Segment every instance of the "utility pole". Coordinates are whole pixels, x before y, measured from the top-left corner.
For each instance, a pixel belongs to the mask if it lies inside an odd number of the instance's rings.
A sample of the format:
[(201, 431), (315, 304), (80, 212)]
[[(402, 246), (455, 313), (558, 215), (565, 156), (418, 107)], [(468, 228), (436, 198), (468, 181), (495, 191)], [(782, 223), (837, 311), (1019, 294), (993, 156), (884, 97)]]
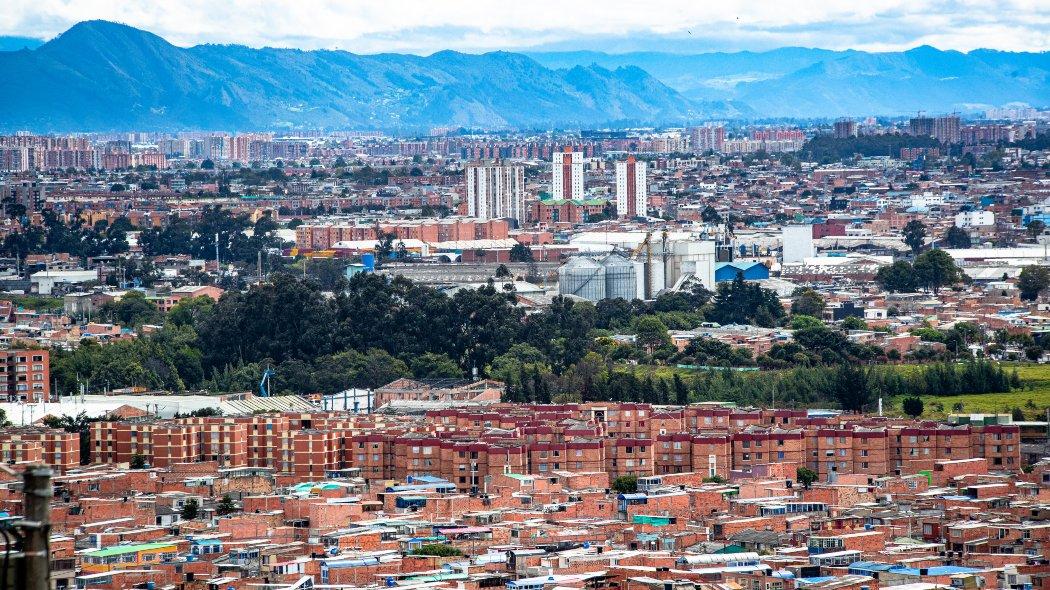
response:
[(52, 470), (44, 465), (34, 465), (27, 468), (24, 474), (25, 522), (21, 524), (25, 529), (24, 559), (26, 571), (25, 590), (50, 590), (50, 554), (49, 547), (50, 525), (50, 504), (53, 494), (51, 483)]
[(220, 277), (222, 276), (220, 260), (219, 255), (219, 233), (215, 233), (215, 256), (217, 267), (217, 271)]

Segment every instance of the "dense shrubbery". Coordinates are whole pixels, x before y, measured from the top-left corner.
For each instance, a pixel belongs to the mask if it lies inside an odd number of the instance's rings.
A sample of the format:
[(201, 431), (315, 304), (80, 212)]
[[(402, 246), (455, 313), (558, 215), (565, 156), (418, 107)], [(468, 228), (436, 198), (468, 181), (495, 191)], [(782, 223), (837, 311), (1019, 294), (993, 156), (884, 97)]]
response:
[(876, 156), (890, 156), (898, 158), (902, 148), (931, 147), (939, 147), (940, 143), (934, 138), (899, 134), (889, 134), (885, 135), (866, 135), (849, 138), (837, 138), (830, 136), (817, 136), (805, 143), (798, 156), (803, 160), (824, 163), (840, 162), (858, 155), (867, 157)]
[[(434, 377), (490, 376), (508, 383), (507, 399), (522, 401), (614, 400), (680, 404), (704, 400), (724, 400), (746, 404), (765, 403), (775, 396), (779, 403), (797, 405), (836, 404), (845, 409), (860, 409), (882, 395), (1008, 391), (1009, 379), (995, 366), (981, 361), (963, 365), (930, 365), (906, 377), (896, 371), (870, 368), (886, 358), (880, 349), (851, 342), (844, 333), (805, 316), (794, 317), (795, 340), (753, 360), (748, 352), (710, 339), (696, 339), (682, 353), (670, 345), (667, 324), (695, 327), (707, 317), (737, 317), (745, 306), (752, 314), (742, 319), (760, 323), (774, 317), (770, 295), (740, 282), (723, 284), (714, 299), (704, 290), (662, 296), (653, 302), (614, 300), (591, 305), (558, 298), (544, 312), (527, 315), (513, 304), (513, 294), (495, 289), (460, 290), (452, 297), (403, 279), (360, 274), (327, 297), (316, 283), (278, 273), (271, 282), (240, 292), (228, 292), (217, 304), (205, 298), (184, 300), (163, 316), (146, 299), (131, 296), (105, 312), (128, 324), (163, 323), (155, 334), (104, 346), (88, 342), (72, 352), (54, 351), (53, 372), (63, 395), (76, 391), (78, 378), (93, 391), (131, 386), (177, 390), (204, 388), (222, 391), (254, 390), (267, 366), (276, 370), (270, 386), (273, 393), (337, 392), (349, 387), (376, 387), (403, 376)], [(625, 361), (647, 364), (689, 364), (719, 367), (789, 368), (774, 378), (728, 370), (714, 370), (662, 379)], [(925, 334), (935, 340), (957, 339), (961, 351), (972, 334), (962, 326), (947, 332)], [(613, 333), (634, 333), (634, 344), (610, 338)]]

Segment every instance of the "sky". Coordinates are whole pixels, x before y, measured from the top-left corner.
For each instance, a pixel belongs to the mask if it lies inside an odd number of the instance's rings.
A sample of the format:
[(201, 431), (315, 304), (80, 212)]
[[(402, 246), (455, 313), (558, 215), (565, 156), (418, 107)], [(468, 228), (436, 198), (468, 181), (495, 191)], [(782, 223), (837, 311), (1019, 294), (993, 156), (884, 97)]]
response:
[(966, 51), (977, 48), (1023, 51), (1050, 51), (1050, 1), (1042, 0), (424, 0), (4, 0), (0, 15), (0, 35), (50, 39), (79, 21), (103, 18), (154, 32), (177, 45), (221, 43), (308, 49), (340, 49), (361, 53), (396, 52), (427, 54), (446, 49), (473, 52), (497, 50), (599, 50), (613, 53), (644, 50), (682, 52), (765, 50), (787, 46), (893, 51), (924, 45)]

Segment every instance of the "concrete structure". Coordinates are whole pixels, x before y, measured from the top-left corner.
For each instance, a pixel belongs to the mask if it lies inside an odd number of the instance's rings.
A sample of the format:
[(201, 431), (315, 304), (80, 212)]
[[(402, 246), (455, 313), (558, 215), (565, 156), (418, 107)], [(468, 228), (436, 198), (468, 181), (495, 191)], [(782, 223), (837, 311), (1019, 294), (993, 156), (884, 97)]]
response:
[(782, 232), (782, 241), (783, 247), (782, 262), (786, 264), (801, 263), (807, 258), (813, 257), (815, 254), (812, 225), (784, 225)]
[(53, 293), (58, 285), (81, 284), (99, 280), (98, 272), (95, 270), (84, 270), (50, 271), (47, 270), (34, 273), (29, 277), (34, 287), (34, 291), (42, 295), (49, 295)]
[(558, 270), (559, 282), (559, 294), (580, 297), (592, 301), (606, 300), (606, 291), (605, 268), (599, 259), (581, 256), (573, 258)]

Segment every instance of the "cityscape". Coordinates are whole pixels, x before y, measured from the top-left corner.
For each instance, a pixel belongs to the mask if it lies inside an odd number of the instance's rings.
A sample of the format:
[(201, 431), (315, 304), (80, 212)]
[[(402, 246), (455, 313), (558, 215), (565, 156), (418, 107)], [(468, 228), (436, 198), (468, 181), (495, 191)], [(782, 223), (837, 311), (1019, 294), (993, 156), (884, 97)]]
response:
[(487, 590), (1036, 590), (1050, 588), (1050, 43), (1050, 7), (1005, 1), (986, 7), (922, 1), (906, 8), (880, 0), (845, 12), (833, 2), (642, 6), (616, 1), (522, 7), (458, 0), (443, 10), (416, 0), (377, 5), (170, 1), (127, 5), (15, 1), (0, 26), (0, 348), (0, 590)]

